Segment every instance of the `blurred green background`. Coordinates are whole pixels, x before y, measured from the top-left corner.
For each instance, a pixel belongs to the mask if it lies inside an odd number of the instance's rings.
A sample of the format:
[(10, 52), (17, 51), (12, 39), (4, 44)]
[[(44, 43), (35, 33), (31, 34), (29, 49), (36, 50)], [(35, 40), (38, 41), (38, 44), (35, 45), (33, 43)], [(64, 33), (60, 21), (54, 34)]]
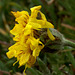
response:
[[(12, 39), (13, 36), (9, 33), (10, 29), (12, 29), (15, 23), (15, 18), (11, 13), (11, 11), (20, 11), (24, 10), (29, 12), (30, 14), (30, 8), (37, 5), (41, 5), (42, 7), (41, 11), (44, 13), (48, 21), (52, 23), (55, 27), (55, 29), (56, 29), (63, 34), (64, 34), (65, 37), (70, 40), (74, 42), (75, 42), (75, 0), (0, 0), (0, 75), (23, 75), (24, 66), (20, 68), (18, 68), (18, 64), (17, 63), (14, 67), (13, 64), (16, 60), (15, 58), (9, 59), (7, 58), (6, 53), (8, 51), (8, 47), (12, 44), (14, 43)], [(41, 52), (39, 57), (36, 62), (32, 68), (26, 70), (27, 74), (28, 75), (75, 75), (75, 64), (74, 60), (75, 61), (74, 57), (75, 55), (75, 51), (74, 51), (75, 49), (71, 49), (70, 47), (64, 47), (64, 50), (59, 52), (53, 53), (55, 52), (49, 53), (43, 53)], [(71, 54), (70, 52), (71, 50)]]

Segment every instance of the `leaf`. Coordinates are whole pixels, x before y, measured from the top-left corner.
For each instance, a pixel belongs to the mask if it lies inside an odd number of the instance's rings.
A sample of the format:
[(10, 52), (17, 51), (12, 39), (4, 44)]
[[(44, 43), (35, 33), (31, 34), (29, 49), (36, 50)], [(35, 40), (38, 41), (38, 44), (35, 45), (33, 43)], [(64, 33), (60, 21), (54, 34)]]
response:
[(36, 69), (30, 68), (26, 69), (31, 72), (31, 75), (38, 75), (36, 71), (34, 70)]
[[(68, 51), (66, 52), (67, 56), (72, 64), (75, 69), (75, 60), (73, 54), (72, 55), (71, 51)], [(63, 48), (65, 49), (70, 49), (72, 48), (67, 46), (65, 47)]]
[(8, 69), (2, 61), (0, 59), (0, 70), (4, 70), (8, 71)]
[(38, 70), (35, 71), (39, 74), (37, 75), (45, 75), (43, 73)]
[(45, 75), (51, 75), (50, 71), (43, 61), (39, 58), (37, 58), (37, 61), (41, 70), (44, 74)]

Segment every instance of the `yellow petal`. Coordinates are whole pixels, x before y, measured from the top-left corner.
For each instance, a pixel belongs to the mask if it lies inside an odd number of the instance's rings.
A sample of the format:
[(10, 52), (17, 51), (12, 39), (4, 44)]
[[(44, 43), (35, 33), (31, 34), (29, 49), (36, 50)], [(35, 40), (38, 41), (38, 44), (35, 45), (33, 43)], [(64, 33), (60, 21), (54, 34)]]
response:
[(51, 40), (55, 40), (55, 38), (49, 30), (50, 29), (47, 29), (47, 33), (49, 37)]
[[(39, 56), (40, 52), (44, 46), (39, 40), (39, 43), (37, 47), (35, 47), (35, 49), (33, 51), (33, 56), (35, 57)], [(39, 44), (40, 44), (40, 45), (39, 46)]]
[(31, 50), (33, 50), (38, 47), (39, 39), (32, 38), (30, 41), (31, 42), (30, 47)]
[(27, 67), (27, 63), (25, 66), (24, 72), (23, 70), (24, 75), (26, 75), (25, 70), (26, 72)]
[(31, 53), (27, 52), (26, 53), (21, 55), (19, 63), (20, 67), (21, 66), (25, 64), (27, 64), (25, 63), (29, 60), (30, 54)]
[(39, 39), (35, 39), (34, 37), (30, 37), (31, 40), (30, 41), (33, 46), (37, 46), (39, 41)]
[(13, 39), (15, 41), (21, 41), (22, 37), (24, 36), (24, 32), (22, 32), (16, 35), (15, 36)]
[(43, 49), (44, 47), (44, 45), (40, 40), (38, 45), (39, 47), (39, 49)]
[(15, 56), (16, 52), (15, 50), (10, 50), (12, 51), (9, 51), (5, 54), (9, 57), (7, 58), (11, 58)]
[(22, 37), (18, 34), (12, 39), (15, 41), (19, 41), (21, 38)]
[(20, 17), (15, 19), (15, 21), (16, 21), (20, 24), (24, 25), (25, 27), (26, 23), (27, 25), (28, 19), (26, 15), (24, 15), (20, 16)]
[(13, 62), (13, 66), (18, 62), (17, 60), (14, 64)]
[(20, 50), (25, 50), (26, 49), (25, 46), (20, 44), (20, 42), (18, 42), (8, 48), (10, 52), (10, 50), (15, 50), (17, 51)]
[(40, 11), (39, 11), (41, 15), (41, 19), (46, 21), (46, 18), (44, 14)]
[(53, 24), (49, 23), (51, 22), (46, 21), (46, 25), (45, 23), (46, 28), (54, 28)]
[(23, 11), (19, 12), (20, 11), (15, 12), (11, 11), (12, 14), (17, 18), (23, 15), (27, 15), (25, 16), (29, 17), (29, 15), (27, 11)]
[(40, 10), (41, 9), (41, 5), (40, 5), (38, 6), (37, 6), (30, 8), (31, 12), (32, 12), (36, 10)]
[(11, 30), (10, 31), (11, 34), (16, 35), (20, 33), (22, 33), (23, 29), (24, 29), (23, 25), (19, 24), (21, 25), (17, 24), (16, 24), (14, 28)]
[(27, 63), (27, 67), (29, 68), (36, 62), (36, 58), (34, 56), (30, 55), (30, 58)]
[(41, 49), (38, 48), (40, 47), (37, 48), (33, 50), (33, 54), (31, 54), (35, 57), (39, 56), (39, 54), (41, 50)]
[(40, 24), (32, 22), (29, 22), (28, 25), (31, 25), (33, 29), (40, 30), (39, 28), (42, 28)]
[(37, 16), (37, 14), (41, 8), (41, 6), (36, 6), (30, 9), (31, 11), (31, 17), (36, 18)]
[(24, 30), (24, 34), (25, 36), (30, 34), (32, 31), (32, 27), (33, 26), (27, 25)]

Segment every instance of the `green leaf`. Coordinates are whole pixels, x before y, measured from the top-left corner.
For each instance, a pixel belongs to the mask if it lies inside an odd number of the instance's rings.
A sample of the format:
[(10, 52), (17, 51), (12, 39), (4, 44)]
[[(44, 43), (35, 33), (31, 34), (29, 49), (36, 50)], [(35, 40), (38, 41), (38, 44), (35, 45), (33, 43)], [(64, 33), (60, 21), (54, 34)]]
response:
[(37, 61), (41, 70), (44, 74), (45, 75), (51, 75), (50, 71), (43, 61), (39, 58), (37, 58)]
[(35, 71), (39, 74), (37, 75), (45, 75), (43, 73), (38, 70)]
[(0, 70), (3, 70), (8, 71), (8, 69), (2, 61), (0, 59)]
[[(75, 60), (73, 54), (72, 55), (71, 51), (68, 51), (66, 52), (67, 56), (72, 64), (75, 69)], [(65, 49), (70, 49), (72, 48), (67, 46), (65, 47), (63, 48)]]
[(36, 69), (30, 68), (26, 69), (31, 72), (31, 75), (38, 75), (36, 71), (34, 70)]

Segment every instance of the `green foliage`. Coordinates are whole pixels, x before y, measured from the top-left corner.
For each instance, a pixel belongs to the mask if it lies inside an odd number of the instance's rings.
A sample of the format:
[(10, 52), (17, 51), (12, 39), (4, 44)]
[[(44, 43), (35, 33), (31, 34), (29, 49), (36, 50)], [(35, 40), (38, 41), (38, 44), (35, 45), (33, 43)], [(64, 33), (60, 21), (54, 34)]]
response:
[(41, 70), (44, 74), (45, 75), (51, 75), (50, 72), (50, 71), (43, 61), (39, 58), (37, 58), (37, 61)]
[(6, 70), (7, 72), (8, 69), (2, 61), (0, 61), (0, 70)]
[[(42, 42), (47, 42), (43, 44), (45, 44), (45, 47), (41, 52), (36, 62), (32, 68), (28, 68), (27, 71), (26, 69), (27, 75), (75, 75), (74, 73), (75, 65), (75, 57), (74, 59), (75, 53), (75, 43), (72, 43), (75, 42), (75, 1), (73, 0), (55, 0), (53, 3), (49, 4), (48, 3), (49, 0), (0, 0), (0, 70), (4, 71), (11, 72), (11, 74), (18, 72), (22, 73), (24, 69), (24, 66), (19, 68), (18, 67), (18, 62), (14, 67), (13, 64), (16, 61), (15, 58), (11, 59), (8, 59), (6, 55), (7, 50), (8, 52), (8, 47), (15, 42), (12, 41), (12, 35), (10, 33), (10, 29), (12, 29), (14, 25), (15, 24), (13, 14), (12, 16), (11, 11), (20, 11), (25, 10), (29, 12), (30, 14), (30, 8), (37, 5), (42, 5), (42, 9), (41, 10), (45, 15), (46, 16), (48, 21), (50, 21), (53, 25), (54, 23), (55, 29), (49, 29), (56, 38), (56, 40), (55, 41), (47, 40), (44, 39), (45, 36), (42, 35), (40, 38)], [(69, 39), (73, 41), (73, 42), (66, 40)], [(67, 39), (64, 38), (64, 36), (65, 36)], [(63, 37), (63, 33), (64, 35)]]

